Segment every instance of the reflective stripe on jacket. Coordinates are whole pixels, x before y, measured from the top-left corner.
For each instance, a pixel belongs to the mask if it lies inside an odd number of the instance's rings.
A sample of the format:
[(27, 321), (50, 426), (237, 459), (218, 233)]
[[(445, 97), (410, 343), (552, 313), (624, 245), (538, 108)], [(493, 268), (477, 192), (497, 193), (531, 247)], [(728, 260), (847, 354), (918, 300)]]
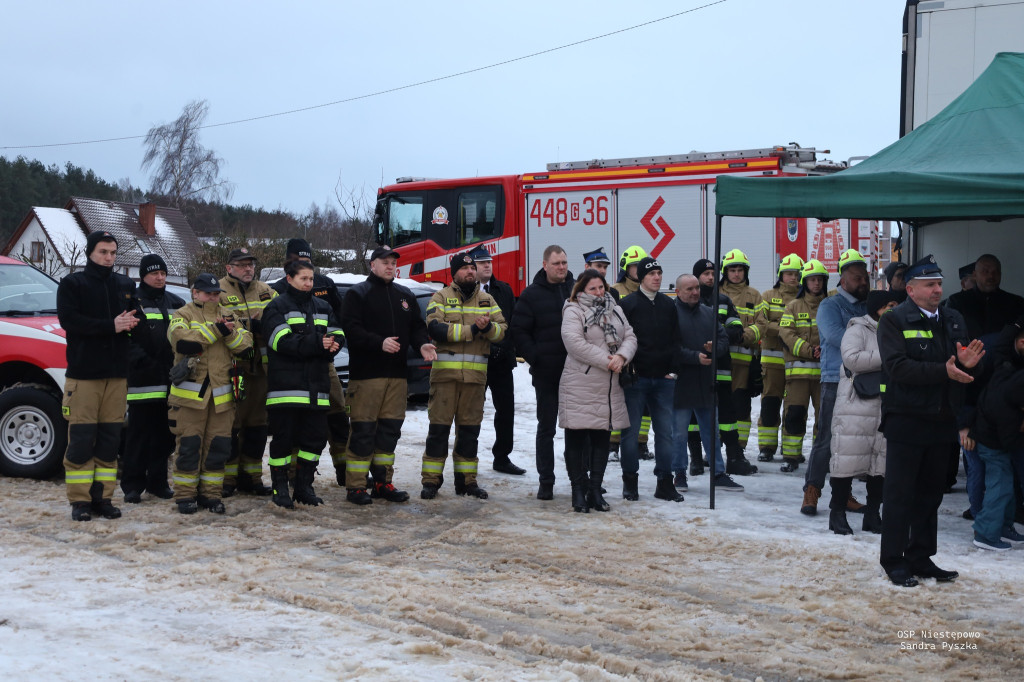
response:
[(800, 298), (796, 298), (786, 305), (785, 310), (779, 321), (779, 336), (785, 348), (786, 379), (819, 379), (821, 374), (820, 361), (813, 357), (814, 348), (820, 345), (817, 327), (816, 315), (819, 304), (824, 300), (824, 295), (814, 296), (808, 293)]
[[(433, 295), (427, 309), (426, 321), (428, 332), (437, 346), (437, 359), (432, 363), (431, 382), (455, 381), (485, 384), (491, 343), (504, 339), (507, 326), (499, 306), (490, 294), (484, 293), (478, 284), (467, 299), (457, 285), (451, 284)], [(490, 315), (489, 325), (481, 330), (474, 322), (482, 315)]]
[[(177, 385), (170, 385), (168, 404), (204, 410), (211, 399), (218, 413), (230, 409), (233, 402), (231, 379), (232, 362), (234, 355), (243, 353), (252, 347), (252, 335), (237, 323), (232, 313), (215, 302), (202, 305), (193, 302), (177, 310), (171, 320), (167, 335), (175, 354), (174, 360), (175, 364), (190, 356), (178, 351), (178, 341), (197, 342), (202, 348), (191, 377)], [(236, 324), (235, 329), (225, 336), (217, 325), (219, 317)]]

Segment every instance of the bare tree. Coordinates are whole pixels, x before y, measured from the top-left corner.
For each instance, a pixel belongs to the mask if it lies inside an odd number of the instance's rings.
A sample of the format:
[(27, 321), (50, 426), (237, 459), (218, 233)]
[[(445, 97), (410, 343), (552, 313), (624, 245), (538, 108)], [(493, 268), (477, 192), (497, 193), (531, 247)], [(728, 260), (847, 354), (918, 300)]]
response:
[(354, 265), (357, 272), (368, 272), (366, 256), (376, 245), (376, 231), (374, 221), (375, 203), (369, 200), (365, 186), (357, 190), (344, 188), (340, 174), (335, 187), (335, 197), (340, 207), (344, 217), (342, 225), (343, 245), (355, 251)]
[(199, 132), (208, 114), (209, 106), (205, 99), (187, 103), (178, 118), (171, 123), (153, 127), (148, 132), (144, 141), (145, 153), (141, 166), (144, 170), (153, 166), (152, 191), (169, 197), (176, 207), (180, 208), (182, 199), (188, 198), (216, 200), (230, 197), (233, 188), (231, 183), (219, 177), (224, 160), (200, 144)]

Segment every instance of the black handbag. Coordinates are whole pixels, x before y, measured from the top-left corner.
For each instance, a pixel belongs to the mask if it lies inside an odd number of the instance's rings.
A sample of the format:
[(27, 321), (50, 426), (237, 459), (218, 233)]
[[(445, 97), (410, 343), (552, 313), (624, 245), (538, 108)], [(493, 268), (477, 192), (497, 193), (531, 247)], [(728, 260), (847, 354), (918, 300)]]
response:
[(638, 376), (636, 368), (632, 361), (622, 367), (619, 376), (619, 382), (622, 387), (628, 387), (636, 384), (638, 380)]
[(855, 392), (862, 399), (870, 399), (879, 397), (881, 394), (881, 385), (882, 371), (867, 372), (854, 375), (844, 366), (847, 377), (852, 377), (852, 381)]

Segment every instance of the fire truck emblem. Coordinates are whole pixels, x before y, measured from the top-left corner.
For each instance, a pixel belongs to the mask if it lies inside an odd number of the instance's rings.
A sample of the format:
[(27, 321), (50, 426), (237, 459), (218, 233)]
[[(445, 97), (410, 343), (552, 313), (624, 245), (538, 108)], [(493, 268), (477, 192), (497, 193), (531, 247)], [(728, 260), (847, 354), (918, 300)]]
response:
[[(660, 195), (640, 220), (641, 223), (652, 238), (656, 239), (656, 243), (650, 254), (651, 257), (656, 259), (671, 241), (674, 238), (675, 234), (663, 217), (659, 216), (655, 221), (654, 218), (665, 203), (665, 201)], [(658, 227), (663, 235), (659, 240), (659, 231)]]
[(439, 206), (433, 210), (431, 224), (449, 224), (449, 215), (447, 209), (443, 206)]
[(798, 221), (797, 219), (787, 219), (787, 236), (790, 242), (796, 242), (798, 237), (799, 232)]

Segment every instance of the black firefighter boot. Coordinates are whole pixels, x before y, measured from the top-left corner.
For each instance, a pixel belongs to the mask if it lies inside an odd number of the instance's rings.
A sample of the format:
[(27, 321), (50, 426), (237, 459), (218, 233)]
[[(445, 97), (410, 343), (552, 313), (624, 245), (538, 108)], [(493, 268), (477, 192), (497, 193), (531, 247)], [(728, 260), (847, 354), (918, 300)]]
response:
[(454, 473), (454, 485), (456, 494), (462, 496), (468, 496), (475, 497), (479, 499), (488, 499), (488, 493), (475, 482), (466, 483), (464, 473)]
[(622, 473), (623, 487), (623, 499), (630, 501), (636, 501), (639, 499), (638, 488), (638, 474)]
[(296, 479), (293, 498), (295, 502), (311, 506), (317, 506), (323, 503), (323, 500), (315, 494), (313, 487), (314, 479), (317, 467), (315, 462), (300, 458), (297, 464)]
[(880, 514), (880, 508), (882, 500), (883, 480), (883, 476), (869, 476), (867, 480), (867, 503), (865, 507), (862, 525), (862, 530), (876, 534), (882, 533), (882, 520)]
[(726, 473), (730, 475), (748, 476), (757, 473), (758, 469), (745, 458), (743, 448), (739, 443), (738, 434), (731, 432), (729, 438), (724, 441), (726, 452)]
[(289, 493), (288, 465), (282, 465), (280, 466), (271, 466), (271, 479), (273, 491), (272, 501), (278, 506), (288, 509), (294, 509), (294, 504)]

